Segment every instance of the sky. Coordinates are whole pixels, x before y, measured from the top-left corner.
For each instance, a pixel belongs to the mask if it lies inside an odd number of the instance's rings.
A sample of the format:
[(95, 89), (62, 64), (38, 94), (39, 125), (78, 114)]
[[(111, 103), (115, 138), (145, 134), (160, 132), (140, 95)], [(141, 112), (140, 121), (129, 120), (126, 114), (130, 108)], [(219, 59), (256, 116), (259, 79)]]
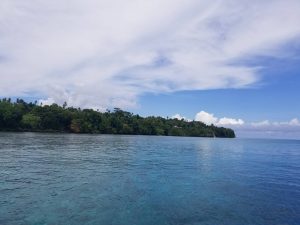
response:
[(36, 100), (44, 104), (61, 103), (65, 102), (76, 107), (102, 109), (118, 107), (145, 116), (154, 115), (189, 120), (197, 120), (209, 124), (233, 128), (239, 137), (300, 138), (300, 107), (299, 103), (300, 89), (300, 0), (212, 0), (208, 1), (190, 0), (185, 1), (173, 0), (112, 0), (50, 0), (41, 1), (33, 0), (0, 0), (0, 97), (22, 98), (29, 101)]

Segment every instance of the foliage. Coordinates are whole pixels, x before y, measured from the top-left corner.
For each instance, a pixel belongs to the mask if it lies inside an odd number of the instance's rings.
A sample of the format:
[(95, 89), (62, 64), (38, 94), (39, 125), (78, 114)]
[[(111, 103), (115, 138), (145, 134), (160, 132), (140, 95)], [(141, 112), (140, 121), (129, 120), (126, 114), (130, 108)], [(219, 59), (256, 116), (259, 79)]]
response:
[(184, 136), (207, 137), (228, 137), (232, 138), (236, 136), (233, 130), (221, 127), (208, 126), (201, 122), (193, 121), (190, 122), (176, 119), (168, 119), (161, 117), (141, 117), (117, 108), (112, 111), (100, 112), (90, 109), (84, 109), (68, 107), (66, 102), (62, 107), (56, 104), (48, 106), (37, 105), (37, 101), (28, 103), (19, 98), (15, 103), (5, 98), (0, 101), (0, 131), (44, 131), (82, 133), (117, 134), (148, 135)]

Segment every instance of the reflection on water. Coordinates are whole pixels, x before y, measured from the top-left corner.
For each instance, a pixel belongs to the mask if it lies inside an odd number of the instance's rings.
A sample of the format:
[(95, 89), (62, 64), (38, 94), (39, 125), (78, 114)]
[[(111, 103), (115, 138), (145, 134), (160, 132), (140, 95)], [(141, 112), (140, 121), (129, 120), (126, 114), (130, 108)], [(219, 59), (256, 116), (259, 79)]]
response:
[(291, 224), (299, 224), (300, 217), (300, 141), (273, 140), (217, 139), (143, 136), (82, 135), (62, 134), (5, 133), (0, 133), (0, 224), (114, 224), (173, 224)]

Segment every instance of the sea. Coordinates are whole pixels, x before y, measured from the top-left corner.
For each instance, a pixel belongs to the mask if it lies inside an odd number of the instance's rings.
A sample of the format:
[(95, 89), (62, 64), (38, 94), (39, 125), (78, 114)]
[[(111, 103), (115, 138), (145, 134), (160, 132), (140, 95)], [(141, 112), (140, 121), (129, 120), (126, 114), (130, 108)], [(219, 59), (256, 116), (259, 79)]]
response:
[(71, 134), (30, 133), (0, 133), (0, 225), (152, 225), (296, 225), (300, 225), (300, 140), (245, 139), (240, 138), (230, 139), (185, 137), (143, 136)]

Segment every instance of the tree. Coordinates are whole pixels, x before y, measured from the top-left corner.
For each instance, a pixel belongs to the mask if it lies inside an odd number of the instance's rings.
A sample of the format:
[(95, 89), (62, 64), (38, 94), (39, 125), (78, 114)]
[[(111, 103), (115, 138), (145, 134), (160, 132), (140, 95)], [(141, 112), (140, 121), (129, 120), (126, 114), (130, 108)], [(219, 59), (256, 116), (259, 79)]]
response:
[(70, 126), (70, 131), (74, 133), (79, 133), (81, 132), (81, 128), (80, 127), (81, 121), (78, 119), (72, 119)]
[(24, 127), (26, 128), (35, 130), (39, 128), (40, 126), (41, 119), (40, 117), (35, 115), (31, 113), (26, 113), (28, 114), (23, 115), (22, 120), (21, 122)]
[(13, 103), (10, 98), (5, 98), (0, 101), (0, 130), (13, 131), (51, 131), (83, 133), (127, 134), (154, 135), (194, 136), (199, 137), (235, 137), (234, 130), (221, 127), (208, 126), (201, 122), (193, 121), (189, 122), (181, 120), (150, 116), (145, 118), (117, 108), (112, 111), (100, 112), (90, 109), (85, 109), (68, 107), (66, 102), (61, 106), (56, 104), (48, 105), (39, 105), (35, 102), (26, 103), (23, 99), (18, 99)]

